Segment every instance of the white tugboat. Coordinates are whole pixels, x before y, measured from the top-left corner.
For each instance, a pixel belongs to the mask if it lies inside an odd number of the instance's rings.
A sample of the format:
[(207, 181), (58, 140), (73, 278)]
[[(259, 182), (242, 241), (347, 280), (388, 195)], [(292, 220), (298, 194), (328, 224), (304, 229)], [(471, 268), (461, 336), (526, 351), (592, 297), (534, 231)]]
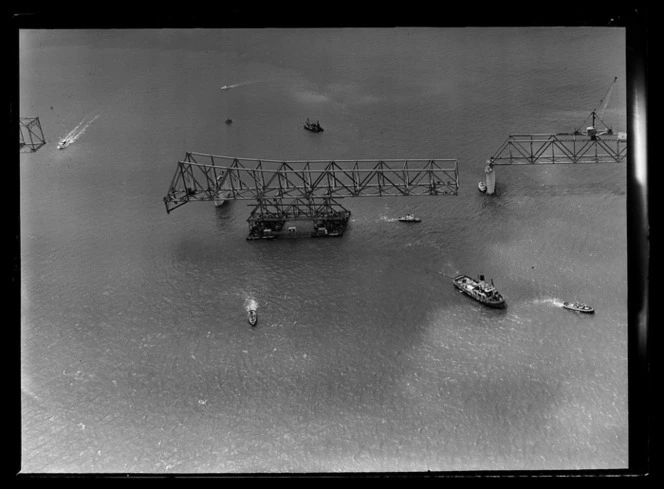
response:
[(397, 218), (401, 222), (416, 223), (421, 222), (421, 218), (417, 217), (412, 214), (405, 214), (407, 215)]
[(562, 307), (566, 309), (584, 313), (594, 313), (594, 309), (590, 306), (579, 302), (572, 302), (564, 301)]

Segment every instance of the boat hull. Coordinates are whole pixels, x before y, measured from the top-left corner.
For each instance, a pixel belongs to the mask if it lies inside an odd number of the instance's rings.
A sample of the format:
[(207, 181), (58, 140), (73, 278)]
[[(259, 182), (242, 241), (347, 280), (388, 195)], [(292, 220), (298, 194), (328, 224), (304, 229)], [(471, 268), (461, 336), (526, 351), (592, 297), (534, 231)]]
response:
[(588, 314), (592, 314), (595, 312), (593, 308), (589, 306), (586, 306), (586, 308), (581, 308), (577, 307), (570, 303), (566, 302), (564, 302), (562, 307), (568, 310)]
[(257, 316), (256, 312), (252, 310), (253, 311), (249, 311), (248, 316), (248, 321), (251, 326), (255, 326), (257, 323)]
[(490, 299), (483, 294), (476, 291), (468, 285), (475, 285), (479, 283), (472, 278), (465, 275), (460, 275), (454, 278), (454, 286), (465, 295), (488, 307), (496, 309), (503, 309), (508, 306), (502, 296), (500, 300), (494, 300)]

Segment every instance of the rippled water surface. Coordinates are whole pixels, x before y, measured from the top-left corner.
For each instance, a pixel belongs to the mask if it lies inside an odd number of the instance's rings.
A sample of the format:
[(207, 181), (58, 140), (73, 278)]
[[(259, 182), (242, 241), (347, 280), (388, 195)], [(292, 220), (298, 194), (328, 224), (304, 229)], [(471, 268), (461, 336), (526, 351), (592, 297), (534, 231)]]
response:
[[(623, 29), (411, 29), (172, 31), (22, 31), (20, 40), (21, 116), (39, 116), (48, 144), (34, 154), (21, 154), (22, 468), (24, 472), (132, 472), (183, 473), (502, 470), (535, 469), (618, 468), (627, 466), (626, 240), (625, 165), (497, 168), (497, 194), (489, 198), (476, 190), (486, 160), (511, 133), (566, 132), (578, 127), (598, 104), (615, 75), (619, 77), (604, 119), (617, 130), (625, 130), (624, 33)], [(459, 196), (344, 199), (352, 215), (346, 234), (340, 239), (285, 239), (266, 242), (246, 242), (248, 206), (241, 200), (216, 208), (210, 203), (192, 203), (167, 215), (162, 202), (178, 161), (188, 151), (277, 159), (458, 158), (461, 184)], [(509, 303), (506, 310), (490, 310), (456, 292), (448, 277), (460, 273), (490, 276)], [(596, 307), (592, 317), (561, 309), (563, 300), (580, 300)], [(315, 135), (301, 129), (306, 117), (320, 120), (326, 132)], [(246, 322), (246, 306), (256, 305), (260, 323), (253, 329)], [(424, 221), (408, 226), (394, 220), (409, 211)], [(76, 137), (64, 151), (55, 149), (59, 138)]]

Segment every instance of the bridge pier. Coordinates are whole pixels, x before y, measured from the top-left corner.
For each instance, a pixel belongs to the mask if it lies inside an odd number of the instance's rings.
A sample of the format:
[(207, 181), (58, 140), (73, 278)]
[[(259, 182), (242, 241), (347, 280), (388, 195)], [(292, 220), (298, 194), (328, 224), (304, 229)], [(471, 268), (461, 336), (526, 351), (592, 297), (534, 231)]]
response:
[(490, 195), (494, 194), (495, 190), (496, 172), (493, 166), (493, 161), (488, 159), (485, 169), (485, 175), (486, 193)]

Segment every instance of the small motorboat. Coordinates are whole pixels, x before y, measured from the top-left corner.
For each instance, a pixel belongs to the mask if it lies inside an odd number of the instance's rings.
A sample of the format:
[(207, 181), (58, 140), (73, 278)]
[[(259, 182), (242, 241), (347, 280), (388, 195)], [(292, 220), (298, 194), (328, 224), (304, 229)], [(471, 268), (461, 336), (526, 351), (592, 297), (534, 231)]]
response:
[(478, 190), (483, 193), (486, 193), (487, 190), (487, 186), (485, 182), (484, 181), (480, 181), (478, 184)]
[(412, 214), (408, 214), (397, 219), (401, 222), (416, 223), (421, 222), (421, 218), (417, 217)]
[(222, 90), (228, 90), (226, 89), (232, 88), (228, 85), (225, 85), (219, 88)]
[(71, 142), (71, 140), (66, 138), (61, 140), (60, 141), (57, 146), (58, 149), (61, 150), (67, 147)]
[(594, 313), (594, 309), (590, 306), (579, 302), (571, 302), (565, 301), (562, 306), (563, 308), (579, 312), (588, 313)]
[(453, 280), (455, 287), (465, 294), (481, 303), (493, 308), (506, 308), (506, 303), (502, 295), (496, 290), (492, 279), (490, 284), (486, 282), (483, 275), (479, 275), (479, 280), (476, 280), (466, 275), (461, 274), (456, 276)]
[(257, 315), (256, 310), (252, 309), (251, 308), (248, 312), (248, 321), (251, 326), (255, 326), (257, 323)]
[(225, 121), (225, 123), (230, 125), (231, 124), (233, 123), (233, 120), (229, 118), (228, 117)]
[(314, 122), (310, 121), (308, 117), (304, 125), (305, 129), (316, 133), (321, 132), (324, 130), (320, 125), (318, 121)]

